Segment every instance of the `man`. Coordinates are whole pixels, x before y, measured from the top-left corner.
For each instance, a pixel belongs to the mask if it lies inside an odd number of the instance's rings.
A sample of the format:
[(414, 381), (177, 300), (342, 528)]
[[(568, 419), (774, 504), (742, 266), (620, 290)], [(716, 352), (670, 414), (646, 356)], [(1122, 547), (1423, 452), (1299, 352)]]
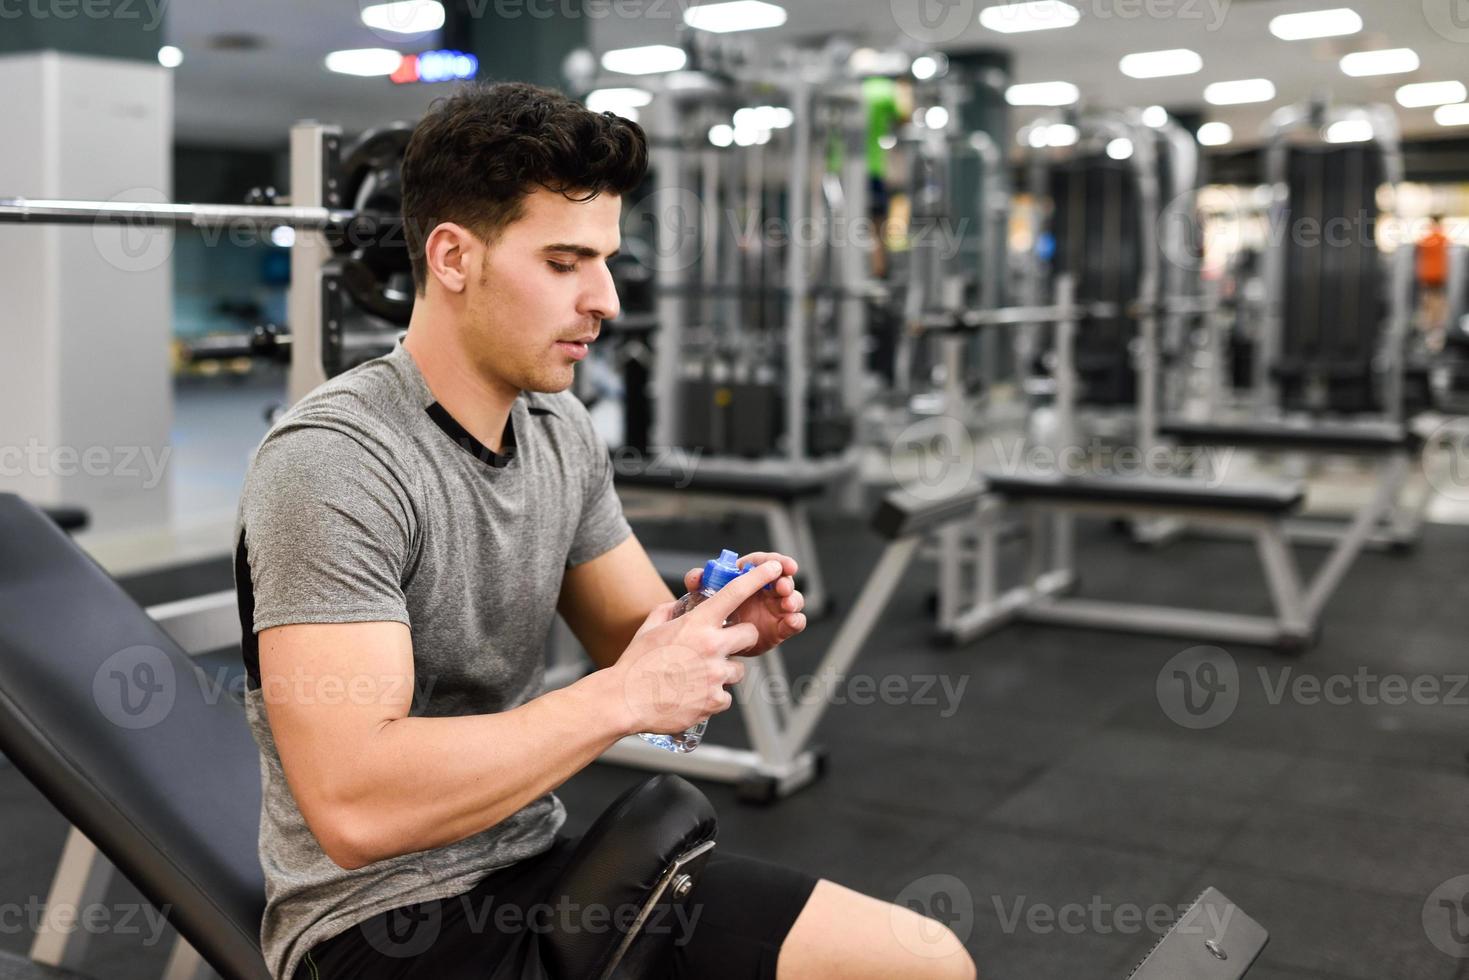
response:
[(1416, 249), (1416, 263), (1421, 309), (1421, 329), (1424, 333), (1425, 347), (1436, 353), (1443, 349), (1446, 329), (1447, 305), (1448, 249), (1449, 241), (1442, 228), (1442, 215), (1434, 214), (1429, 217), (1430, 227), (1419, 240)]
[[(692, 613), (671, 621), (672, 597), (625, 521), (613, 487), (608, 451), (567, 386), (604, 320), (619, 311), (606, 261), (619, 249), (620, 198), (638, 185), (647, 166), (644, 133), (634, 124), (527, 85), (471, 87), (436, 105), (415, 130), (403, 164), (403, 209), (418, 296), (406, 338), (389, 354), (334, 379), (297, 404), (267, 435), (251, 464), (240, 506), (236, 568), (248, 670), (247, 713), (262, 754), (263, 804), (260, 850), (268, 897), (261, 942), (274, 978), (480, 977), (534, 975), (534, 937), (497, 913), (508, 907), (530, 921), (570, 849), (553, 789), (631, 732), (676, 732), (731, 705), (727, 688), (745, 673), (736, 655), (757, 656), (805, 628), (793, 558), (761, 552), (743, 558), (755, 568)], [(694, 978), (973, 977), (973, 965), (953, 933), (911, 912), (792, 870), (719, 852), (690, 895), (692, 928), (677, 937), (677, 975)], [(544, 640), (559, 611), (600, 668), (567, 688), (541, 694)]]

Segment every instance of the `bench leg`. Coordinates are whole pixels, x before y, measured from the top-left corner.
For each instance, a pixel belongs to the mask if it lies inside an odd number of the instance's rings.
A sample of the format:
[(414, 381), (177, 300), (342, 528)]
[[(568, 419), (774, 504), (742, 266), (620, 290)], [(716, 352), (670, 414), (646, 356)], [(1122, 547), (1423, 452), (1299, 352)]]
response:
[(79, 830), (71, 827), (47, 897), (45, 913), (30, 950), (30, 959), (39, 964), (79, 971), (91, 935), (86, 929), (64, 927), (60, 920), (63, 914), (73, 920), (79, 911), (103, 903), (115, 868)]
[(1266, 579), (1282, 632), (1304, 638), (1309, 637), (1314, 619), (1303, 596), (1298, 571), (1279, 522), (1271, 522), (1262, 525), (1256, 532), (1257, 549), (1264, 568)]
[(1394, 457), (1375, 489), (1371, 501), (1359, 510), (1343, 535), (1313, 579), (1305, 601), (1308, 615), (1314, 620), (1385, 516), (1390, 513), (1407, 473), (1409, 462), (1405, 456)]
[(789, 507), (779, 504), (768, 504), (764, 509), (773, 549), (781, 553), (796, 557), (801, 566), (806, 607), (809, 618), (819, 617), (826, 611), (827, 597), (819, 561), (809, 523), (809, 517), (802, 504), (794, 504)]

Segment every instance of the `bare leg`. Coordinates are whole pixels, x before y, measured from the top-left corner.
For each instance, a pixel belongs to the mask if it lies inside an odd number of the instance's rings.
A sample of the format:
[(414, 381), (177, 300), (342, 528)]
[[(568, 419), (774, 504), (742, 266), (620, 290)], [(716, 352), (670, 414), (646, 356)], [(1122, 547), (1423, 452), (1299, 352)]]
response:
[(975, 980), (976, 967), (959, 939), (945, 926), (908, 909), (864, 895), (824, 879), (819, 881), (782, 945), (777, 964), (778, 980), (888, 980), (899, 977), (909, 980)]

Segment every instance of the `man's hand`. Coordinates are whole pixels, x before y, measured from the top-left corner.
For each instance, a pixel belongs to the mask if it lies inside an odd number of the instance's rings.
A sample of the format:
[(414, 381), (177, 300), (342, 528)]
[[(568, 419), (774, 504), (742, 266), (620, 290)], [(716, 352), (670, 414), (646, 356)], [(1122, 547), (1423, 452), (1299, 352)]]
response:
[(679, 618), (671, 619), (676, 603), (663, 603), (652, 610), (631, 643), (612, 667), (589, 676), (606, 676), (621, 690), (626, 709), (623, 720), (625, 732), (677, 733), (731, 706), (732, 697), (726, 688), (738, 684), (745, 675), (745, 665), (729, 658), (752, 652), (760, 639), (757, 627), (747, 623), (724, 625), (746, 604), (754, 602), (756, 593), (781, 575), (782, 565), (772, 560), (728, 583), (720, 592)]
[[(757, 552), (740, 557), (736, 563), (742, 568), (770, 561), (781, 562), (782, 573), (769, 589), (762, 589), (743, 602), (729, 618), (729, 622), (750, 624), (756, 627), (759, 637), (755, 646), (742, 654), (750, 656), (762, 654), (804, 630), (807, 622), (804, 610), (804, 597), (795, 587), (794, 576), (798, 571), (798, 563), (791, 557), (769, 552)], [(695, 568), (685, 574), (685, 590), (691, 592), (699, 589), (703, 568)]]

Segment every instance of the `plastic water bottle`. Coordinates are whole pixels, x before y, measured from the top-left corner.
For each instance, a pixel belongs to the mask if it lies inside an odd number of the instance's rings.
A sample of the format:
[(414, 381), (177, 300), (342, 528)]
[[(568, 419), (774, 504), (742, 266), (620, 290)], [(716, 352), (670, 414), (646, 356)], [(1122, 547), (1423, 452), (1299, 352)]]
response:
[[(672, 618), (676, 618), (686, 613), (717, 593), (725, 584), (749, 570), (737, 567), (737, 553), (726, 549), (721, 551), (721, 556), (706, 563), (698, 590), (686, 594), (678, 600)], [(693, 751), (701, 742), (708, 723), (708, 718), (704, 718), (682, 733), (671, 735), (655, 733), (640, 733), (639, 738), (672, 752), (685, 753)]]

